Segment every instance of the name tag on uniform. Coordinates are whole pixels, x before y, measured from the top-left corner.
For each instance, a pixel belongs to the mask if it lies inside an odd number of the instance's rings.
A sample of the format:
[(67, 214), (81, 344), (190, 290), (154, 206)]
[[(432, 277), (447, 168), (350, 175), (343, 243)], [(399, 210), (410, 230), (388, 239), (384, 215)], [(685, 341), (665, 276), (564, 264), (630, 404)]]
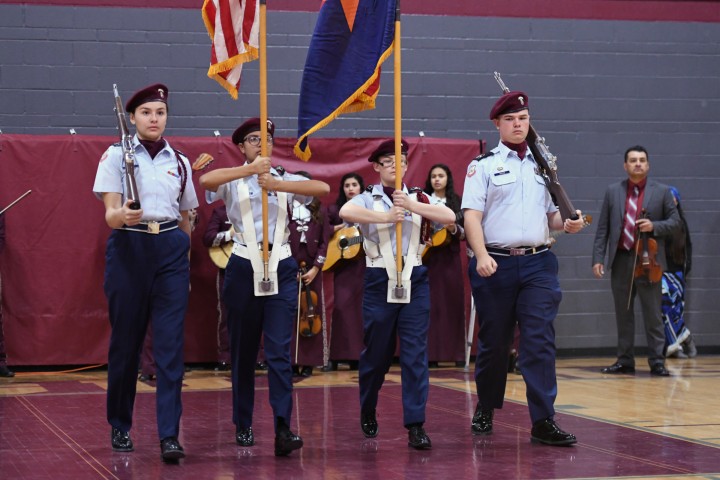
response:
[(492, 183), (495, 185), (505, 185), (516, 182), (516, 176), (510, 170), (504, 170), (494, 173), (492, 177)]

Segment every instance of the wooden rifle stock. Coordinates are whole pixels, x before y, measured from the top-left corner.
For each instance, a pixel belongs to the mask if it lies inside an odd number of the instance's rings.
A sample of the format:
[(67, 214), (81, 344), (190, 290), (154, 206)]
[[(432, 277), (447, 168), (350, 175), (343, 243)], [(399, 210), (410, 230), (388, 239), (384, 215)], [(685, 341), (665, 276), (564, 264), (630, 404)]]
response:
[[(544, 138), (539, 136), (537, 132), (531, 124), (526, 139), (530, 150), (541, 171), (541, 175), (559, 210), (563, 221), (567, 219), (576, 220), (579, 218), (575, 209), (567, 194), (559, 181), (557, 174), (557, 157), (551, 153), (545, 142)], [(510, 90), (503, 82), (498, 72), (494, 72), (495, 78), (504, 93), (508, 93)]]
[(125, 164), (126, 182), (126, 198), (133, 201), (129, 208), (133, 210), (139, 210), (141, 206), (134, 174), (135, 154), (131, 136), (129, 132), (122, 102), (118, 92), (117, 85), (113, 83), (113, 90), (115, 102), (114, 109), (116, 113), (120, 135), (121, 144), (123, 149), (123, 155)]

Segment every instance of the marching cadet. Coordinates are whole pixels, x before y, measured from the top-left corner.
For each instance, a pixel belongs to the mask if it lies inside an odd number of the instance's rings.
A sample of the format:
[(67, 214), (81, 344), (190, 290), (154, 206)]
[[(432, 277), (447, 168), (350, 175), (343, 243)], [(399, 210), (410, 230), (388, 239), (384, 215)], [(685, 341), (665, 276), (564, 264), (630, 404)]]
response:
[(158, 429), (163, 461), (175, 461), (186, 456), (178, 439), (181, 410), (181, 391), (184, 368), (183, 363), (184, 322), (189, 296), (189, 256), (191, 227), (187, 211), (199, 205), (190, 175), (190, 164), (186, 157), (172, 148), (162, 136), (167, 123), (168, 109), (168, 88), (163, 84), (154, 84), (139, 91), (125, 104), (131, 122), (136, 128), (136, 134), (132, 140), (135, 155), (134, 170), (141, 209), (136, 209), (125, 190), (125, 164), (123, 148), (119, 143), (109, 147), (100, 160), (93, 190), (105, 204), (105, 220), (112, 231), (107, 243), (104, 288), (108, 300), (111, 331), (108, 360), (107, 419), (111, 426), (111, 444), (114, 451), (127, 452), (135, 449), (130, 436), (140, 350), (150, 321), (153, 333), (153, 348), (157, 369), (157, 387), (156, 402)]
[[(259, 118), (251, 118), (238, 127), (232, 135), (232, 140), (246, 159), (246, 163), (240, 166), (211, 171), (200, 178), (200, 183), (206, 190), (208, 204), (222, 198), (227, 208), (227, 214), (236, 232), (232, 254), (226, 269), (223, 299), (228, 310), (228, 325), (230, 333), (233, 399), (233, 422), (236, 427), (236, 443), (245, 447), (255, 445), (252, 423), (254, 403), (255, 365), (262, 333), (267, 366), (271, 406), (273, 411), (275, 432), (275, 456), (285, 456), (304, 445), (302, 439), (290, 430), (292, 406), (292, 369), (290, 359), (290, 348), (297, 302), (297, 263), (292, 257), (289, 243), (288, 206), (295, 200), (308, 204), (314, 196), (325, 196), (329, 191), (329, 186), (323, 182), (289, 174), (282, 169), (272, 167), (270, 158), (261, 156), (261, 127)], [(268, 189), (268, 242), (270, 246), (268, 273), (269, 282), (264, 279), (264, 265), (261, 257), (263, 238), (261, 188)], [(268, 147), (273, 144), (274, 124), (268, 119)]]
[[(431, 205), (420, 189), (410, 194), (405, 186), (402, 191), (394, 189), (396, 174), (405, 175), (408, 164), (408, 144), (402, 140), (401, 173), (395, 170), (395, 140), (385, 140), (367, 159), (380, 177), (380, 184), (371, 186), (363, 193), (354, 197), (340, 209), (340, 215), (347, 223), (358, 223), (363, 233), (367, 267), (364, 280), (363, 309), (364, 348), (359, 359), (359, 378), (362, 433), (369, 438), (377, 437), (378, 431), (376, 412), (378, 395), (392, 361), (396, 345), (396, 336), (399, 336), (403, 410), (403, 424), (408, 430), (409, 446), (418, 449), (431, 449), (431, 441), (423, 428), (429, 387), (427, 348), (430, 302), (427, 269), (422, 264), (422, 252), (431, 230), (431, 222), (447, 224), (455, 222), (455, 213), (444, 205)], [(397, 285), (395, 224), (401, 222), (402, 226), (403, 269), (401, 275), (404, 290), (398, 291)]]

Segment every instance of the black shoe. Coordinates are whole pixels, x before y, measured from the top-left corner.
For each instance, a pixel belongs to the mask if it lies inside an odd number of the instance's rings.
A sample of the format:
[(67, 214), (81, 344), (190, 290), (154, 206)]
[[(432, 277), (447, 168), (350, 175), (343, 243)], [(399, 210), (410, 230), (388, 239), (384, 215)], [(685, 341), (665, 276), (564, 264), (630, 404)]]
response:
[(531, 432), (531, 441), (556, 446), (562, 446), (574, 444), (577, 442), (576, 437), (572, 434), (562, 431), (552, 418), (549, 418), (544, 420), (536, 422), (533, 426)]
[(216, 371), (229, 371), (231, 368), (229, 363), (223, 362), (218, 362), (217, 366), (213, 369)]
[(488, 435), (492, 433), (493, 427), (493, 419), (494, 413), (493, 409), (483, 409), (478, 401), (471, 425), (471, 432), (475, 435)]
[(373, 408), (373, 410), (365, 411), (361, 412), (361, 417), (360, 421), (361, 425), (361, 429), (363, 433), (366, 438), (375, 438), (378, 434), (378, 424), (376, 418), (376, 412)]
[(328, 363), (322, 367), (321, 371), (327, 373), (327, 372), (336, 371), (337, 369), (337, 365), (336, 363), (332, 361), (328, 361)]
[(294, 450), (300, 449), (303, 445), (303, 441), (301, 437), (295, 434), (288, 429), (283, 429), (276, 434), (275, 441), (275, 456), (287, 456)]
[(235, 434), (236, 443), (241, 446), (247, 447), (255, 445), (254, 434), (252, 428), (248, 427), (249, 428), (240, 428), (236, 430), (236, 436)]
[(155, 380), (156, 376), (152, 374), (141, 374), (139, 377), (139, 381), (143, 382), (147, 382)]
[(8, 368), (8, 367), (4, 365), (0, 365), (0, 377), (4, 377), (8, 378), (16, 376), (15, 375), (15, 373)]
[(262, 371), (267, 371), (268, 369), (268, 367), (266, 363), (262, 362), (257, 362), (255, 366), (255, 370)]
[(608, 367), (601, 369), (601, 373), (608, 374), (635, 374), (635, 368), (631, 366), (627, 366), (623, 365), (617, 362), (612, 365)]
[(430, 449), (432, 446), (430, 439), (423, 428), (422, 424), (418, 425), (414, 425), (409, 428), (408, 435), (408, 446), (409, 446), (418, 450)]
[(180, 459), (185, 457), (184, 449), (180, 444), (176, 437), (167, 437), (162, 439), (160, 443), (162, 460), (167, 461), (176, 461)]
[(358, 370), (359, 366), (359, 361), (355, 360), (353, 360), (348, 362), (349, 368), (349, 370), (354, 371)]
[(665, 377), (670, 376), (670, 373), (663, 364), (657, 364), (653, 366), (652, 366), (650, 371), (651, 375), (656, 376), (663, 376)]
[(123, 432), (118, 429), (113, 427), (111, 430), (111, 440), (112, 450), (118, 452), (130, 452), (134, 451), (133, 443), (128, 432)]
[(300, 371), (299, 375), (304, 378), (311, 377), (313, 372), (313, 367), (309, 366), (303, 366)]

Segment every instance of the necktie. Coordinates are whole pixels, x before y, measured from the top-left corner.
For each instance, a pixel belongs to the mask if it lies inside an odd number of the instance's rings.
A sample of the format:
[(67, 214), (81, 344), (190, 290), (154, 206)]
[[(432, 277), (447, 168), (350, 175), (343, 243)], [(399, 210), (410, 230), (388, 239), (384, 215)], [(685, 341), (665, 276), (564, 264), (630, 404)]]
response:
[(627, 210), (625, 216), (623, 230), (623, 247), (627, 250), (632, 250), (634, 245), (635, 235), (635, 227), (637, 212), (637, 207), (639, 195), (639, 188), (635, 186), (629, 199)]

